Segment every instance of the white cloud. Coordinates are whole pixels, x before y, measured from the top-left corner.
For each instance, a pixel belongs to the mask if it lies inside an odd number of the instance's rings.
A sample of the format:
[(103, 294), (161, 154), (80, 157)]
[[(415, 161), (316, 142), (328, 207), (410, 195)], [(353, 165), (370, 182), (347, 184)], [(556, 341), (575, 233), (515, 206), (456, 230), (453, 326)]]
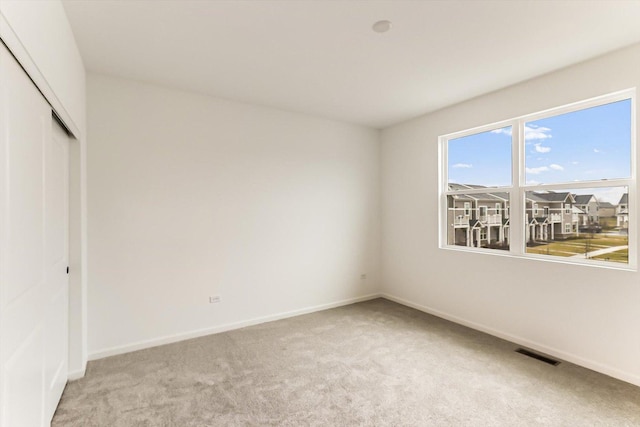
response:
[(454, 168), (471, 168), (473, 167), (472, 164), (461, 163), (457, 163), (451, 166)]
[(572, 165), (576, 165), (580, 163), (577, 161), (572, 161), (571, 163)]
[(564, 167), (560, 165), (556, 164), (551, 164), (548, 166), (542, 166), (538, 167), (526, 168), (526, 172), (529, 174), (538, 174), (552, 170), (559, 171), (563, 171)]
[(540, 167), (530, 168), (526, 168), (526, 172), (530, 174), (539, 174), (543, 172), (549, 171), (549, 168), (546, 166), (542, 166)]
[[(551, 129), (544, 127), (540, 127), (535, 125), (525, 126), (524, 131), (526, 141), (538, 140), (542, 140), (552, 138)], [(503, 128), (492, 130), (491, 133), (500, 134), (511, 136), (512, 134), (512, 127)]]
[(541, 153), (547, 153), (551, 151), (551, 147), (546, 147), (541, 145), (541, 143), (537, 143), (536, 145), (535, 143), (535, 148), (536, 152)]
[(525, 126), (525, 141), (538, 140), (542, 140), (552, 138), (552, 135), (550, 134), (551, 130), (550, 128), (535, 126), (537, 125)]
[(491, 133), (498, 134), (504, 134), (510, 136), (512, 135), (512, 127), (505, 127), (507, 128), (503, 128), (492, 130)]
[(598, 149), (595, 148), (593, 149), (594, 153), (601, 153), (602, 151)]

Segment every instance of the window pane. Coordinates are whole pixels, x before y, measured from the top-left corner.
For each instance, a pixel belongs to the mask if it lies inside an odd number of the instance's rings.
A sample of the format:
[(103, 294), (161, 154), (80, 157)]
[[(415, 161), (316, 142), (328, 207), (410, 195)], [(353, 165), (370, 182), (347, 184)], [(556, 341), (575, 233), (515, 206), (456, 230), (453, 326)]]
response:
[(555, 183), (622, 178), (630, 178), (631, 122), (631, 99), (616, 102), (530, 122), (525, 123), (525, 146), (526, 184)]
[(508, 193), (500, 192), (472, 194), (459, 194), (447, 196), (447, 241), (449, 245), (472, 247), (478, 247), (507, 250), (509, 249), (509, 220), (508, 216), (509, 198)]
[(447, 145), (448, 167), (448, 183), (469, 186), (478, 185), (492, 187), (511, 186), (511, 163), (512, 127), (507, 127), (449, 140)]
[(628, 187), (606, 187), (604, 188), (580, 189), (550, 192), (526, 192), (525, 222), (526, 253), (542, 254), (580, 259), (592, 259), (623, 263), (628, 263)]

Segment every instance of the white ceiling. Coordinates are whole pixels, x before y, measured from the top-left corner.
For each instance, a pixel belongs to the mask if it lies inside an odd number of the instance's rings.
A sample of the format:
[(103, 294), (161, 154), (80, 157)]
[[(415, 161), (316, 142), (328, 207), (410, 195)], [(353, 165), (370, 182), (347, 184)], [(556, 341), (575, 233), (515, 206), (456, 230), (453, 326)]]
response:
[[(230, 99), (295, 111), (381, 128), (640, 41), (640, 1), (471, 1), (304, 1), (208, 1), (176, 0), (154, 1), (95, 1), (65, 0), (64, 5), (88, 70), (190, 90)], [(382, 18), (393, 22), (393, 30), (384, 34), (373, 33), (371, 25)]]

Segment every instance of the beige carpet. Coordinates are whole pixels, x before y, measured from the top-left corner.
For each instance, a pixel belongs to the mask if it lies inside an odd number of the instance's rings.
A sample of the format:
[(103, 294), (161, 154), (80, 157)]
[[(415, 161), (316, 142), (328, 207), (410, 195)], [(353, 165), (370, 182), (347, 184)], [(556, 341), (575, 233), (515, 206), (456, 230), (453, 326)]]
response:
[(640, 426), (640, 388), (564, 362), (555, 367), (514, 352), (516, 345), (382, 299), (269, 323), (91, 362), (85, 378), (68, 384), (53, 422), (53, 426), (471, 426)]

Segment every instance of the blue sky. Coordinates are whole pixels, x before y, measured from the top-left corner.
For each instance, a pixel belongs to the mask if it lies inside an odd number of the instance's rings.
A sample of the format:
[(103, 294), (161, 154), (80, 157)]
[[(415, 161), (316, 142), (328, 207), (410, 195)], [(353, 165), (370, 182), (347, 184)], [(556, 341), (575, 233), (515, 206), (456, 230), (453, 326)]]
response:
[[(613, 103), (526, 123), (525, 128), (525, 160), (527, 184), (550, 183), (567, 183), (569, 189), (572, 182), (578, 181), (624, 178), (630, 177), (631, 100), (624, 100)], [(448, 156), (449, 182), (495, 186), (511, 186), (511, 126), (448, 141)], [(618, 202), (611, 199), (618, 197), (622, 190), (610, 189), (607, 195), (602, 194), (603, 201)]]

